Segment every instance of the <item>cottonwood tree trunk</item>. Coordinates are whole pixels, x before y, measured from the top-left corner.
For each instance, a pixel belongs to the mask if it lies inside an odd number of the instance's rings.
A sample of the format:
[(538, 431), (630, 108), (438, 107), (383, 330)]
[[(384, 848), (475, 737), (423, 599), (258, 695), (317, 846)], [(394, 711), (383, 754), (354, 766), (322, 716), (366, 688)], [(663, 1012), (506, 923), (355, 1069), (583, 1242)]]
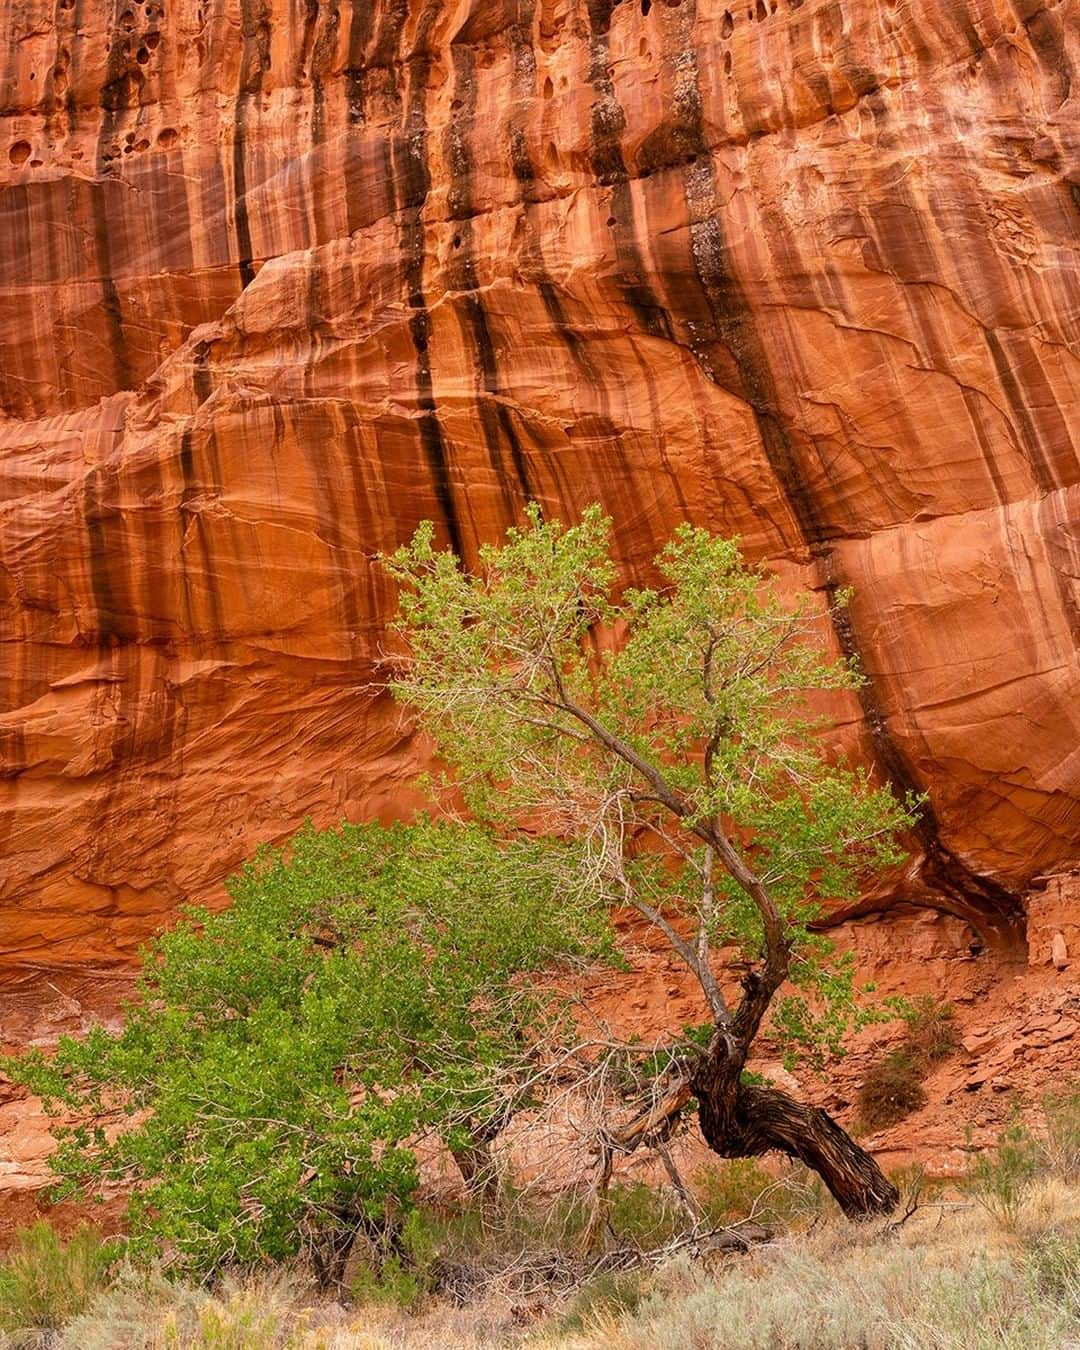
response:
[[(749, 1040), (718, 1033), (708, 1053), (689, 1076), (688, 1087), (698, 1101), (698, 1121), (708, 1147), (723, 1158), (752, 1158), (775, 1149), (802, 1162), (819, 1176), (848, 1219), (865, 1219), (894, 1211), (900, 1194), (868, 1153), (825, 1111), (792, 1098), (778, 1089), (742, 1083), (741, 1073), (749, 1052)], [(753, 980), (747, 980), (748, 1000), (760, 995)], [(761, 1017), (750, 1017), (754, 1031)]]
[(784, 943), (773, 942), (762, 972), (750, 972), (742, 980), (743, 996), (733, 1017), (717, 1026), (706, 1054), (689, 1072), (689, 1089), (698, 1100), (700, 1129), (711, 1149), (723, 1157), (754, 1157), (775, 1149), (798, 1159), (819, 1175), (847, 1217), (858, 1220), (891, 1213), (899, 1203), (899, 1193), (872, 1158), (824, 1110), (799, 1102), (775, 1088), (742, 1083), (742, 1071), (772, 999), (788, 972), (788, 949)]
[(598, 1196), (605, 1191), (611, 1175), (611, 1155), (632, 1152), (640, 1145), (655, 1145), (668, 1137), (676, 1120), (692, 1096), (698, 1100), (700, 1130), (712, 1151), (725, 1158), (755, 1157), (775, 1150), (797, 1159), (819, 1175), (848, 1218), (865, 1219), (893, 1212), (900, 1195), (871, 1156), (824, 1110), (799, 1102), (777, 1089), (742, 1083), (728, 1072), (717, 1072), (706, 1064), (692, 1078), (671, 1089), (662, 1103), (605, 1136), (602, 1147), (604, 1165), (597, 1187)]
[[(663, 1145), (692, 1097), (698, 1101), (699, 1125), (705, 1141), (714, 1152), (725, 1158), (755, 1157), (776, 1150), (799, 1160), (819, 1175), (848, 1218), (861, 1219), (892, 1213), (899, 1201), (899, 1193), (870, 1155), (824, 1110), (802, 1103), (775, 1088), (742, 1083), (741, 1076), (760, 1017), (745, 1001), (736, 1018), (716, 1032), (707, 1053), (695, 1064), (666, 1082), (665, 1091), (630, 1121), (604, 1135), (600, 1141), (601, 1173), (596, 1192), (601, 1195), (611, 1175), (612, 1155), (632, 1153), (640, 1146)], [(757, 999), (762, 1009), (768, 1002), (754, 976), (746, 980), (750, 1005)], [(748, 1037), (735, 1034), (739, 1029), (750, 1032)]]
[(758, 1156), (775, 1149), (799, 1160), (819, 1175), (847, 1217), (858, 1220), (893, 1212), (900, 1194), (873, 1159), (824, 1110), (799, 1102), (775, 1088), (743, 1084), (728, 1066), (711, 1061), (702, 1066), (691, 1080), (691, 1091), (698, 1101), (700, 1129), (711, 1150), (726, 1158)]

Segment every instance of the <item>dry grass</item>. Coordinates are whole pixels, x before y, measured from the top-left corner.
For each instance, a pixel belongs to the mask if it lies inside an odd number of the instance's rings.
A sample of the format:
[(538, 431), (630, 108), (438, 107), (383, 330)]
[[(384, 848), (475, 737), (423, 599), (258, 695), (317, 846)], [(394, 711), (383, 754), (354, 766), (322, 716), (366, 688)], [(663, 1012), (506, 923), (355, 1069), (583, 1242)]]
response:
[(979, 1208), (928, 1208), (898, 1231), (879, 1225), (873, 1232), (838, 1225), (782, 1242), (711, 1272), (684, 1263), (671, 1269), (658, 1280), (659, 1288), (631, 1318), (599, 1317), (586, 1335), (571, 1343), (583, 1350), (814, 1350), (1056, 1350), (1080, 1340), (1080, 1190), (1056, 1180), (1037, 1182), (1025, 1223), (1013, 1232), (996, 1225)]
[(1022, 1214), (1012, 1228), (995, 1223), (980, 1207), (951, 1199), (922, 1208), (900, 1226), (883, 1222), (864, 1227), (831, 1220), (743, 1255), (696, 1263), (680, 1257), (661, 1267), (606, 1275), (569, 1294), (523, 1298), (518, 1285), (491, 1283), (481, 1299), (461, 1308), (429, 1294), (408, 1311), (385, 1301), (345, 1306), (320, 1295), (302, 1273), (292, 1272), (228, 1281), (213, 1292), (128, 1270), (52, 1343), (56, 1350), (419, 1350), (486, 1350), (517, 1345), (543, 1350), (849, 1350), (1055, 1350), (1080, 1340), (1080, 1188), (1052, 1176), (1034, 1182)]
[(39, 1221), (18, 1233), (12, 1246), (0, 1261), (0, 1335), (9, 1347), (29, 1347), (46, 1343), (53, 1331), (84, 1311), (106, 1287), (115, 1256), (114, 1249), (89, 1227), (80, 1228), (64, 1243), (47, 1222)]
[[(1016, 1203), (1003, 1208), (937, 1192), (902, 1220), (850, 1225), (816, 1204), (795, 1172), (784, 1184), (748, 1164), (709, 1170), (698, 1197), (720, 1219), (768, 1204), (785, 1212), (787, 1235), (737, 1255), (609, 1267), (582, 1282), (580, 1255), (544, 1247), (554, 1235), (573, 1236), (580, 1224), (569, 1200), (539, 1218), (525, 1207), (511, 1208), (499, 1233), (467, 1212), (453, 1219), (432, 1217), (415, 1239), (409, 1299), (392, 1283), (367, 1288), (366, 1298), (331, 1301), (303, 1271), (283, 1269), (224, 1281), (214, 1289), (169, 1281), (156, 1273), (124, 1268), (103, 1288), (110, 1252), (84, 1233), (67, 1245), (37, 1228), (7, 1257), (7, 1302), (0, 1298), (0, 1350), (342, 1350), (493, 1350), (518, 1345), (540, 1350), (927, 1350), (1080, 1350), (1080, 1182), (1076, 1180), (1077, 1092), (1070, 1088), (1047, 1112), (1053, 1117), (1037, 1175), (1024, 1174)], [(655, 1236), (667, 1237), (673, 1220), (668, 1198), (629, 1185), (618, 1193), (614, 1207), (626, 1253)], [(437, 1260), (472, 1264), (474, 1278), (459, 1286), (455, 1303), (438, 1277)], [(987, 1164), (994, 1169), (1009, 1162), (1008, 1129)], [(426, 1249), (431, 1263), (425, 1272), (418, 1254)]]

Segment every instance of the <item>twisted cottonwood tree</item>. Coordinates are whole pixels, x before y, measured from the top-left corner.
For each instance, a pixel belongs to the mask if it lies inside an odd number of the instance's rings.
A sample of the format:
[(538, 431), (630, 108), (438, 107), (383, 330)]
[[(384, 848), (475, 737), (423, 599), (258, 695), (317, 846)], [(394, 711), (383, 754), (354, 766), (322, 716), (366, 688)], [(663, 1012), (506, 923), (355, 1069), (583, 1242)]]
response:
[[(854, 1010), (851, 965), (831, 963), (809, 927), (823, 900), (854, 897), (864, 873), (900, 860), (896, 834), (911, 822), (908, 809), (857, 771), (829, 761), (811, 704), (816, 693), (854, 688), (859, 674), (827, 656), (809, 600), (788, 606), (762, 571), (745, 563), (736, 543), (684, 525), (657, 560), (664, 587), (616, 593), (608, 522), (594, 505), (572, 529), (545, 520), (535, 505), (502, 546), (482, 549), (476, 575), (466, 574), (452, 554), (436, 550), (430, 522), (385, 563), (402, 588), (400, 628), (411, 654), (391, 683), (397, 696), (418, 710), (476, 814), (501, 823), (528, 818), (588, 846), (572, 855), (588, 859), (580, 884), (631, 906), (658, 928), (700, 984), (710, 1018), (708, 1036), (686, 1046), (638, 1119), (607, 1132), (604, 1153), (661, 1139), (693, 1097), (707, 1144), (725, 1158), (782, 1150), (816, 1170), (849, 1216), (890, 1212), (897, 1194), (875, 1163), (826, 1113), (745, 1078), (744, 1064), (772, 1004), (771, 1030), (807, 1044), (837, 1041)], [(726, 999), (713, 967), (717, 948), (735, 942), (748, 965), (737, 1000)], [(813, 986), (814, 998), (781, 995), (789, 984)]]

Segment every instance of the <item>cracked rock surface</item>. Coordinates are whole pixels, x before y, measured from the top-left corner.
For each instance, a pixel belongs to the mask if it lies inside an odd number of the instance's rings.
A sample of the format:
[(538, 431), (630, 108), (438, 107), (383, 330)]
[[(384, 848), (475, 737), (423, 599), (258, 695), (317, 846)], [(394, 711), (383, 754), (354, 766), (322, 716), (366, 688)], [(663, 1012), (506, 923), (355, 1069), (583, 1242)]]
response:
[(909, 867), (867, 900), (944, 909), (1006, 947), (1023, 935), (1022, 891), (1080, 855), (1080, 432), (1080, 7), (1075, 0), (457, 0), (147, 0), (7, 0), (0, 13), (0, 933), (6, 960), (98, 966), (123, 959), (184, 900), (221, 899), (220, 878), (260, 841), (283, 837), (301, 823), (408, 811), (428, 747), (372, 687), (393, 597), (373, 560), (429, 517), (468, 561), (534, 498), (567, 518), (595, 499), (613, 515), (623, 573), (640, 581), (673, 525), (686, 518), (734, 534), (794, 586), (831, 590), (854, 587), (852, 608), (830, 636), (870, 677), (861, 700), (837, 707), (838, 740), (898, 786), (930, 794)]

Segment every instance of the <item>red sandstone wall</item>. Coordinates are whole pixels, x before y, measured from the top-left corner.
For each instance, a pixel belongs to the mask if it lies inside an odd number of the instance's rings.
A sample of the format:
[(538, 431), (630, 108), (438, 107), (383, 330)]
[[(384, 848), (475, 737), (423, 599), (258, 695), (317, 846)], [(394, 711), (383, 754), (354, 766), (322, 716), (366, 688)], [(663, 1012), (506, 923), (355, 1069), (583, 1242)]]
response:
[(855, 586), (851, 623), (836, 634), (872, 679), (847, 735), (897, 785), (929, 788), (932, 804), (912, 868), (894, 892), (998, 924), (1031, 874), (1053, 872), (1080, 854), (1080, 489), (1076, 447), (1080, 385), (1080, 28), (1075, 0), (291, 0), (2, 0), (0, 49), (0, 939), (8, 959), (87, 962), (121, 957), (182, 898), (207, 898), (240, 856), (301, 822), (404, 809), (423, 748), (370, 686), (391, 597), (371, 558), (432, 516), (468, 558), (533, 496), (566, 516), (598, 498), (614, 516), (625, 569), (640, 573), (678, 519), (732, 531), (803, 584)]

